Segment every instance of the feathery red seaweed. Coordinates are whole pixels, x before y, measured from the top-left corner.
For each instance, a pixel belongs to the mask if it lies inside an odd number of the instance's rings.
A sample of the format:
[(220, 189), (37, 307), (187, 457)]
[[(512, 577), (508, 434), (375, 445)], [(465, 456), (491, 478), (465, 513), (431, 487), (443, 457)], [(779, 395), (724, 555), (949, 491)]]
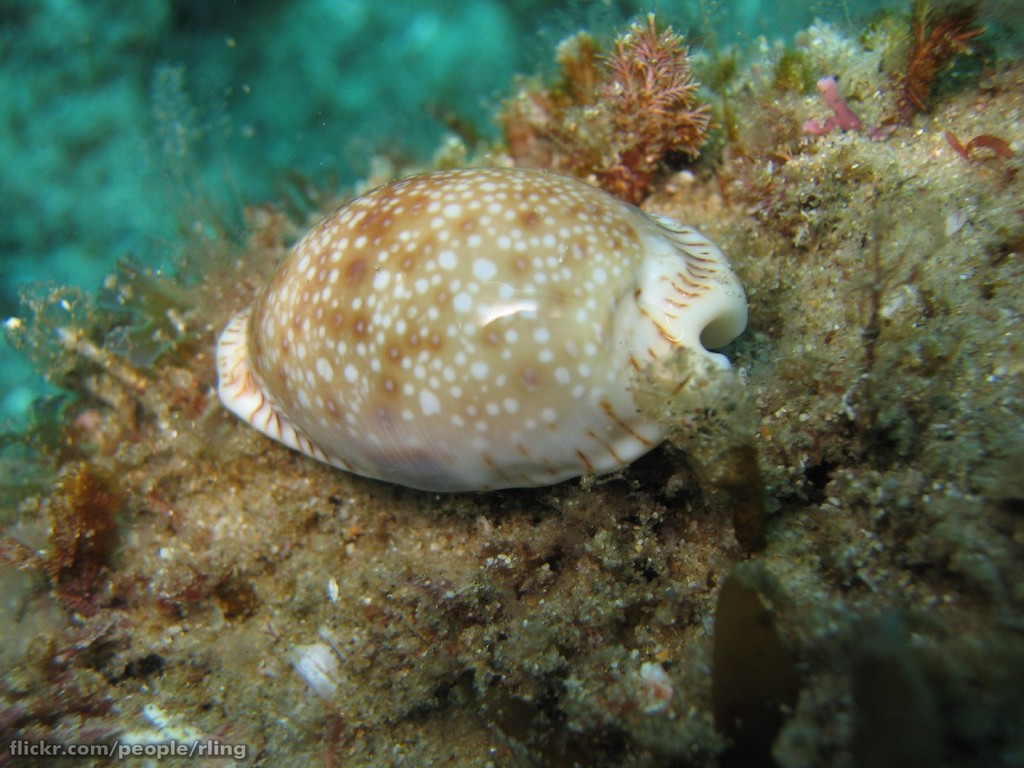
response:
[(698, 84), (693, 77), (688, 52), (682, 38), (668, 26), (659, 32), (654, 15), (649, 13), (643, 23), (634, 23), (626, 33), (615, 39), (612, 52), (602, 56), (594, 38), (581, 32), (560, 44), (556, 58), (562, 70), (562, 81), (549, 88), (526, 87), (506, 104), (501, 118), (510, 155), (518, 166), (551, 168), (592, 182), (629, 203), (638, 203), (648, 195), (660, 175), (674, 162), (696, 157), (708, 134), (710, 109), (697, 101)]
[(936, 76), (958, 55), (969, 52), (970, 41), (985, 31), (977, 25), (977, 9), (968, 5), (951, 7), (939, 12), (925, 0), (915, 0), (912, 23), (913, 40), (908, 53), (907, 69), (902, 79), (897, 106), (897, 119), (907, 125), (916, 113), (926, 109), (926, 103)]

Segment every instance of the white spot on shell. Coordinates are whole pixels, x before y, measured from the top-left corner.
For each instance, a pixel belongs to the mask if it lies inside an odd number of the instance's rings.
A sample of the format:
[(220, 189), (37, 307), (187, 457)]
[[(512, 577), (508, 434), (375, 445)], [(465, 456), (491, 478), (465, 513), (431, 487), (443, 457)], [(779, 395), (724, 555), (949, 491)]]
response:
[(455, 297), (452, 304), (455, 310), (463, 313), (468, 312), (472, 308), (473, 302), (472, 298), (467, 292), (460, 292)]
[(328, 382), (332, 382), (334, 372), (330, 363), (325, 358), (321, 357), (316, 360), (316, 369), (321, 378)]
[(478, 280), (485, 281), (493, 279), (497, 272), (497, 267), (494, 262), (489, 259), (482, 258), (474, 259), (473, 266), (473, 274)]
[(448, 270), (454, 269), (457, 265), (457, 258), (455, 254), (452, 250), (447, 249), (441, 251), (438, 255), (438, 263), (443, 269)]
[(424, 416), (430, 416), (441, 412), (440, 400), (434, 393), (425, 389), (420, 391), (419, 397), (421, 409)]

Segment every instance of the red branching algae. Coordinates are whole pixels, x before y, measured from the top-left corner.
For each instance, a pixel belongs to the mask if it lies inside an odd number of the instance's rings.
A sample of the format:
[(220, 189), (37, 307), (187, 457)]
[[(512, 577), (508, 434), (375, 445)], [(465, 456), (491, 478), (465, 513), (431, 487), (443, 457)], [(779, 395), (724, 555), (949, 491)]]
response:
[(637, 203), (644, 199), (667, 166), (681, 158), (695, 159), (706, 139), (710, 120), (708, 107), (697, 102), (698, 83), (693, 79), (688, 52), (681, 37), (667, 27), (659, 32), (653, 13), (637, 24), (615, 40), (612, 52), (603, 56), (592, 36), (581, 33), (561, 43), (556, 58), (562, 70), (562, 80), (550, 88), (527, 87), (506, 103), (501, 119), (509, 153), (517, 166), (547, 168), (567, 173), (597, 185), (628, 202)]
[(926, 110), (926, 101), (935, 79), (939, 72), (951, 62), (954, 57), (969, 51), (969, 41), (983, 33), (983, 28), (976, 26), (977, 10), (970, 6), (953, 7), (940, 13), (924, 2), (915, 2), (912, 29), (913, 38), (908, 55), (906, 71), (902, 78), (900, 93), (897, 103), (897, 120), (908, 125), (916, 112)]
[(985, 148), (1006, 159), (1012, 159), (1017, 155), (1006, 140), (989, 134), (981, 134), (970, 140), (965, 147), (951, 131), (945, 131), (945, 138), (953, 150), (966, 160), (972, 161), (971, 152), (978, 148)]
[(612, 123), (617, 135), (626, 137), (628, 144), (621, 149), (616, 162), (597, 176), (603, 188), (630, 202), (638, 202), (648, 190), (666, 154), (676, 153), (695, 158), (706, 138), (709, 121), (708, 107), (697, 105), (695, 100), (697, 85), (692, 76), (688, 54), (681, 37), (675, 34), (670, 27), (659, 33), (656, 27), (654, 14), (648, 14), (646, 27), (635, 23), (629, 33), (616, 40), (614, 53), (607, 59), (612, 76), (601, 86), (602, 97), (610, 106)]

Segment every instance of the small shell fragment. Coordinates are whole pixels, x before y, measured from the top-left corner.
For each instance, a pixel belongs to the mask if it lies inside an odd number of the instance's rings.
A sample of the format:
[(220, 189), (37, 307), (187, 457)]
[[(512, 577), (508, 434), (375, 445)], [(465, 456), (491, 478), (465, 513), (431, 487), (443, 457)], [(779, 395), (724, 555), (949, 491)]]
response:
[(292, 666), (296, 672), (319, 697), (326, 700), (332, 699), (339, 688), (341, 674), (340, 669), (340, 659), (334, 650), (326, 643), (320, 642), (314, 644), (295, 646), (292, 655)]
[(431, 491), (463, 491), (547, 485), (580, 475), (615, 471), (651, 449), (663, 439), (659, 425), (639, 413), (630, 390), (648, 364), (687, 346), (728, 367), (725, 357), (706, 350), (727, 344), (746, 327), (745, 293), (720, 250), (697, 231), (664, 217), (646, 213), (580, 181), (542, 171), (491, 168), (436, 172), (399, 180), (358, 197), (326, 218), (295, 245), (254, 305), (236, 316), (220, 335), (217, 355), (220, 398), (229, 409), (266, 435), (315, 458), (360, 475)]

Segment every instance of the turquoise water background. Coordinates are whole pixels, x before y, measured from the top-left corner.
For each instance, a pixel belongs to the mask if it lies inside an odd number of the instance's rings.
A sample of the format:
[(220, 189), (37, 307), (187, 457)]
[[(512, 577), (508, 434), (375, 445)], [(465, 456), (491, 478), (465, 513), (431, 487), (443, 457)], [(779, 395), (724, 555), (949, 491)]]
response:
[[(182, 245), (176, 217), (185, 194), (199, 192), (211, 220), (232, 220), (244, 204), (281, 200), (293, 173), (322, 185), (340, 186), (366, 174), (374, 153), (427, 160), (445, 132), (440, 113), (456, 115), (482, 135), (497, 136), (493, 115), (502, 98), (511, 93), (514, 74), (550, 70), (555, 44), (581, 27), (601, 32), (624, 28), (630, 18), (653, 9), (697, 48), (712, 35), (717, 45), (755, 46), (760, 38), (788, 40), (817, 16), (853, 28), (879, 7), (876, 2), (810, 4), (748, 0), (726, 3), (687, 1), (654, 3), (614, 2), (361, 2), (357, 0), (0, 0), (0, 319), (18, 314), (18, 290), (38, 280), (80, 285), (92, 292), (122, 256), (153, 266), (169, 265)], [(22, 357), (0, 342), (0, 422), (23, 418), (41, 382)]]

